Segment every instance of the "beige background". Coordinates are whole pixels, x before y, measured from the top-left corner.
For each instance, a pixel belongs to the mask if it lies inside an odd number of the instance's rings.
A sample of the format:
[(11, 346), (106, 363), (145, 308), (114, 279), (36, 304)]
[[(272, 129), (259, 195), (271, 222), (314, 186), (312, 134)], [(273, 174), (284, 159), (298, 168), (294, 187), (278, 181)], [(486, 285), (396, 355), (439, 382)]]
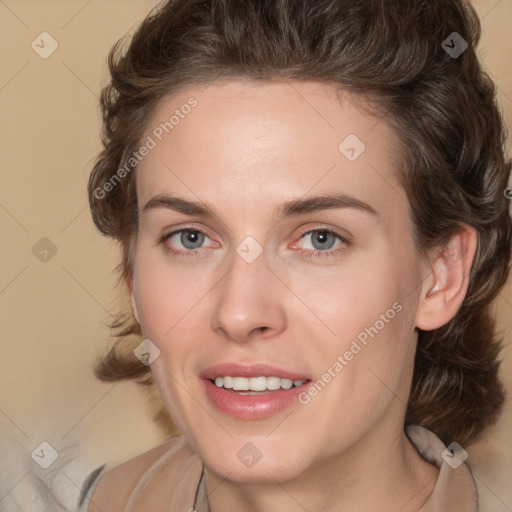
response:
[[(153, 409), (143, 392), (132, 383), (109, 384), (96, 381), (90, 368), (109, 335), (110, 313), (115, 312), (114, 272), (118, 249), (94, 230), (87, 204), (86, 183), (93, 159), (99, 148), (98, 93), (107, 80), (106, 56), (111, 45), (140, 21), (156, 0), (44, 0), (0, 0), (0, 37), (1, 49), (0, 84), (2, 185), (0, 191), (0, 222), (3, 240), (0, 274), (0, 307), (3, 313), (3, 338), (1, 346), (0, 403), (0, 510), (44, 510), (27, 504), (33, 474), (52, 482), (65, 503), (73, 501), (86, 474), (103, 462), (116, 463), (152, 447), (163, 440), (166, 434), (152, 421)], [(485, 440), (468, 448), (470, 461), (482, 498), (484, 512), (512, 511), (512, 403), (509, 398), (504, 415)], [(508, 125), (512, 127), (512, 38), (509, 27), (512, 20), (512, 0), (475, 0), (474, 4), (483, 22), (483, 39), (479, 51), (485, 66), (499, 87), (499, 97)], [(503, 353), (503, 375), (512, 398), (512, 288), (509, 284), (497, 302), (497, 316), (507, 344)], [(59, 453), (58, 463), (43, 471), (29, 455), (43, 441), (49, 442)], [(45, 30), (58, 42), (58, 49), (45, 60), (31, 48), (31, 42)], [(31, 250), (42, 237), (50, 239), (58, 251), (44, 263)]]

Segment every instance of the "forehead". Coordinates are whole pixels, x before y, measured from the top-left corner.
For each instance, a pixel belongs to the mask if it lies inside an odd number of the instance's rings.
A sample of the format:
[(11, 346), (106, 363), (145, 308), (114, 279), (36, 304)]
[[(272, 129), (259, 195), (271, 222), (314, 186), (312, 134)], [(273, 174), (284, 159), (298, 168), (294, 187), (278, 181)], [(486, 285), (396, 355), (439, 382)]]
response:
[(404, 202), (405, 195), (398, 181), (398, 142), (394, 133), (386, 123), (359, 106), (362, 100), (349, 93), (337, 91), (328, 85), (314, 82), (263, 83), (246, 80), (226, 80), (199, 87), (189, 88), (164, 98), (152, 116), (142, 140), (151, 140), (152, 148), (137, 167), (137, 184), (139, 204), (158, 194), (172, 193), (195, 200), (199, 199), (216, 204), (221, 200), (226, 208), (243, 205), (248, 214), (262, 206), (276, 205), (285, 198), (301, 197), (310, 192), (316, 194), (337, 191), (352, 195), (379, 208), (392, 202)]

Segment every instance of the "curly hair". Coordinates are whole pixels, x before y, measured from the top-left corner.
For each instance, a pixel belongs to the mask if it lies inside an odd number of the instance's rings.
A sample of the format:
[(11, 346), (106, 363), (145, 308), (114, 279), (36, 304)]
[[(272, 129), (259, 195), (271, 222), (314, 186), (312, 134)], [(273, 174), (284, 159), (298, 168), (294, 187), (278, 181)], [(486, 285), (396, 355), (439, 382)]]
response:
[[(465, 299), (454, 319), (434, 331), (419, 331), (412, 386), (405, 419), (406, 424), (418, 424), (435, 432), (444, 442), (472, 443), (499, 417), (504, 401), (504, 389), (498, 375), (501, 340), (496, 334), (492, 303), (508, 277), (511, 251), (511, 221), (506, 190), (512, 163), (505, 156), (506, 133), (496, 99), (496, 86), (481, 67), (476, 52), (482, 26), (472, 6), (463, 0), (247, 0), (173, 0), (162, 3), (147, 16), (128, 43), (120, 39), (109, 53), (110, 83), (102, 90), (103, 148), (91, 172), (88, 189), (93, 221), (102, 234), (118, 239), (121, 247), (120, 282), (125, 284), (132, 275), (133, 243), (137, 233), (137, 201), (132, 157), (158, 103), (178, 90), (224, 78), (243, 78), (258, 81), (319, 81), (353, 93), (371, 105), (375, 116), (381, 115), (399, 137), (400, 179), (408, 198), (417, 249), (422, 254), (435, 247), (442, 247), (464, 222), (477, 231), (478, 246)], [(131, 312), (123, 310), (113, 323), (118, 339), (97, 365), (95, 374), (103, 380), (135, 379), (144, 384), (152, 384), (151, 372), (133, 355), (133, 347), (141, 341), (141, 331)], [(113, 176), (124, 166), (122, 178), (113, 183)]]

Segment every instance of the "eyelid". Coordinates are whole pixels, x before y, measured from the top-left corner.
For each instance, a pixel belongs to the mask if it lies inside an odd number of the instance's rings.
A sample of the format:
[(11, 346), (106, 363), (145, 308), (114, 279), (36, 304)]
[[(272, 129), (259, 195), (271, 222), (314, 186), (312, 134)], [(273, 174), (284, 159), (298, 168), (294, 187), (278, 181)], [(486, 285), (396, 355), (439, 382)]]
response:
[[(159, 243), (164, 242), (168, 239), (175, 235), (180, 233), (183, 231), (196, 231), (204, 235), (215, 243), (218, 247), (220, 244), (211, 237), (206, 228), (188, 225), (183, 226), (179, 226), (174, 228), (170, 231), (164, 234), (160, 239)], [(194, 250), (189, 250), (186, 252), (191, 252)], [(197, 251), (202, 249), (194, 249)]]
[(325, 231), (330, 232), (340, 237), (340, 238), (344, 243), (349, 244), (352, 242), (352, 235), (345, 230), (342, 230), (338, 228), (332, 227), (330, 225), (322, 224), (309, 225), (299, 230), (299, 234), (297, 240), (302, 238), (305, 235), (315, 231)]
[(207, 235), (211, 238), (212, 237), (208, 234), (210, 230), (205, 226), (201, 224), (190, 224), (184, 223), (186, 224), (180, 224), (176, 225), (171, 228), (164, 228), (163, 230), (165, 234), (162, 236), (170, 236), (184, 230), (198, 231), (203, 233)]

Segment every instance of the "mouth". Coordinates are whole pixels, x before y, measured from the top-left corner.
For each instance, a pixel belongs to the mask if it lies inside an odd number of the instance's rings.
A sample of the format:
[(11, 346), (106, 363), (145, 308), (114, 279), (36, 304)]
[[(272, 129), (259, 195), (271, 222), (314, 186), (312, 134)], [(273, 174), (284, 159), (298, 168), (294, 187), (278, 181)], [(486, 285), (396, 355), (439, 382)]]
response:
[(268, 365), (254, 364), (249, 365), (225, 364), (210, 368), (201, 374), (202, 381), (206, 395), (212, 405), (224, 414), (241, 419), (250, 420), (263, 419), (274, 415), (291, 406), (298, 401), (297, 397), (311, 383), (311, 379), (307, 376)]

